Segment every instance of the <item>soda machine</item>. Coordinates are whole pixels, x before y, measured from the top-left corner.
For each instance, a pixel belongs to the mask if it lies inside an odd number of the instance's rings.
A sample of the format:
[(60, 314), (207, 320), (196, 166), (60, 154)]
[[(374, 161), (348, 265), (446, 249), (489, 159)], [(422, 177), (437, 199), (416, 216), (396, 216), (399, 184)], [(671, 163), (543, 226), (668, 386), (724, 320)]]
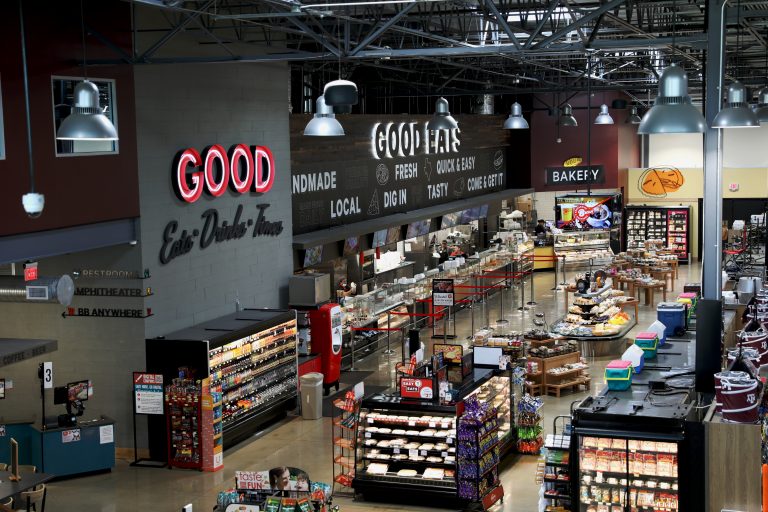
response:
[(313, 349), (321, 354), (321, 371), (324, 376), (323, 385), (326, 396), (332, 386), (338, 391), (340, 374), (343, 328), (343, 316), (341, 306), (335, 303), (329, 303), (321, 306), (316, 310), (310, 310), (309, 315), (311, 330), (311, 337)]

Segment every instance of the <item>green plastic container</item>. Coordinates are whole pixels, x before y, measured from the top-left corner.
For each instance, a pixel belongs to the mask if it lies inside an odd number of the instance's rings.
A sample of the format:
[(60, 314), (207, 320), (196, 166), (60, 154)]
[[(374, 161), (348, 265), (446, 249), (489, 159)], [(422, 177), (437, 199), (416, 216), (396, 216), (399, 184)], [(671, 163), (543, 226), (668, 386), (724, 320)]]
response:
[(659, 341), (657, 333), (653, 332), (639, 332), (635, 337), (635, 344), (643, 350), (644, 359), (647, 360), (656, 358)]
[(624, 391), (630, 388), (632, 380), (633, 369), (630, 361), (618, 360), (613, 360), (606, 366), (605, 373), (605, 377), (609, 390), (620, 391)]

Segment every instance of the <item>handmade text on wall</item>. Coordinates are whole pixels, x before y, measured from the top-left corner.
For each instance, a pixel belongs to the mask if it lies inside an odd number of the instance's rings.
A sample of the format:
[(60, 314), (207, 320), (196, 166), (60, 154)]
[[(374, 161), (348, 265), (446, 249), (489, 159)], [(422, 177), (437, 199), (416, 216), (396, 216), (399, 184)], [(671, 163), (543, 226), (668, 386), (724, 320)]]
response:
[(500, 190), (505, 187), (506, 165), (506, 134), (499, 134), (500, 130), (489, 130), (490, 120), (474, 120), (461, 123), (461, 129), (445, 130), (427, 130), (425, 120), (383, 120), (378, 116), (356, 116), (342, 119), (347, 136), (331, 141), (301, 136), (296, 126), (292, 125), (292, 170), (291, 183), (294, 235), (334, 226), (385, 216), (458, 200)]

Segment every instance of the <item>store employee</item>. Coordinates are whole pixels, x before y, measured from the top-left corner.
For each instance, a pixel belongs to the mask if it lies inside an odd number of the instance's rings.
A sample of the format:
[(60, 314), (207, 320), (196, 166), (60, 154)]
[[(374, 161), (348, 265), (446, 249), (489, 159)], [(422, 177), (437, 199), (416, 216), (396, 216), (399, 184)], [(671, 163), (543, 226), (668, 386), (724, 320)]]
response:
[(337, 295), (339, 298), (353, 296), (356, 292), (356, 284), (353, 282), (349, 285), (346, 278), (342, 278), (339, 282), (337, 288)]
[(537, 236), (541, 234), (546, 234), (547, 230), (547, 228), (544, 220), (543, 219), (539, 219), (536, 226), (535, 227), (534, 231)]

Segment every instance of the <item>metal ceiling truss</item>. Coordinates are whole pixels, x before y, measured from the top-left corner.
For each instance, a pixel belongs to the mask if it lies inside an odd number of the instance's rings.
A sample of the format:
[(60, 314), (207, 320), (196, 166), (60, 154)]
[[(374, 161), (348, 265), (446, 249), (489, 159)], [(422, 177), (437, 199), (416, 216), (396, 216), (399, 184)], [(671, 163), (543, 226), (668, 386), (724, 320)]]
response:
[[(589, 79), (595, 90), (623, 90), (637, 99), (655, 95), (659, 72), (673, 61), (686, 69), (693, 98), (701, 98), (703, 86), (701, 77), (707, 40), (705, 2), (698, 0), (386, 0), (379, 2), (361, 0), (189, 0), (181, 2), (162, 0), (125, 0), (134, 2), (136, 10), (161, 9), (166, 15), (143, 25), (140, 20), (133, 28), (143, 41), (156, 31), (158, 37), (135, 51), (132, 60), (122, 52), (114, 61), (141, 64), (181, 62), (288, 62), (303, 69), (303, 73), (327, 72), (331, 64), (358, 83), (363, 93), (366, 87), (378, 90), (387, 84), (387, 93), (399, 96), (424, 93), (452, 95), (489, 93), (518, 94), (585, 90)], [(737, 78), (752, 86), (763, 86), (767, 76), (766, 57), (768, 50), (768, 1), (731, 0), (726, 17), (726, 79)], [(197, 55), (178, 56), (163, 51), (170, 40), (182, 33), (207, 50)], [(593, 53), (595, 72), (587, 76), (587, 53)], [(167, 19), (167, 26), (156, 27), (158, 19)]]

